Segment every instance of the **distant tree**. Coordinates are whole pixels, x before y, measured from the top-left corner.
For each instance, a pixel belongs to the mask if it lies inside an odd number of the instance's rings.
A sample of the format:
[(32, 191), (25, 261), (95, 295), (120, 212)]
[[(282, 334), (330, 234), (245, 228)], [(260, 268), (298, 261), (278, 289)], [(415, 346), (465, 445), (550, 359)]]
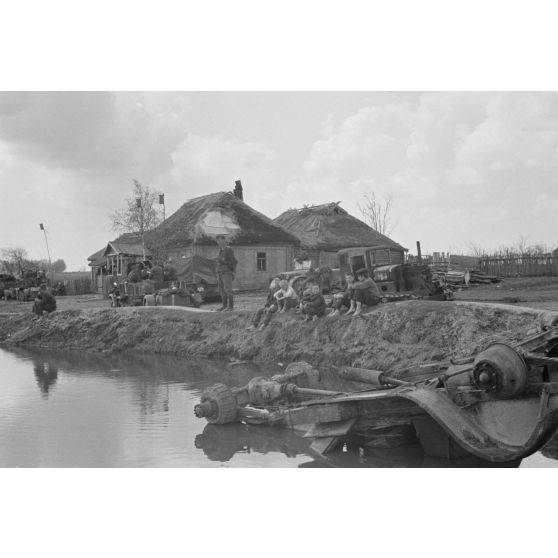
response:
[(134, 186), (133, 191), (131, 196), (125, 200), (126, 207), (110, 215), (113, 230), (121, 233), (130, 232), (142, 234), (154, 228), (161, 223), (162, 219), (157, 207), (158, 199), (158, 194), (134, 179), (133, 182)]
[(471, 242), (470, 244), (469, 251), (469, 255), (479, 258), (485, 255), (485, 251), (482, 247), (481, 245)]
[(520, 254), (525, 254), (529, 251), (529, 247), (527, 243), (527, 238), (523, 235), (521, 235), (518, 240), (517, 245), (517, 253)]
[(58, 273), (63, 272), (65, 271), (67, 266), (66, 265), (65, 261), (62, 259), (58, 259), (52, 263), (52, 269), (53, 271)]
[(21, 247), (13, 247), (11, 248), (6, 248), (1, 250), (2, 257), (1, 262), (2, 266), (6, 273), (16, 276), (21, 276), (25, 270), (29, 267), (29, 262), (27, 253), (25, 249)]
[(20, 247), (13, 247), (0, 250), (1, 257), (0, 260), (0, 269), (12, 275), (21, 277), (26, 272), (35, 272), (39, 270), (61, 272), (66, 270), (66, 264), (63, 259), (59, 259), (50, 264), (47, 259), (37, 260), (29, 259), (26, 250)]
[(378, 232), (384, 235), (389, 236), (393, 230), (394, 226), (391, 221), (391, 217), (393, 198), (391, 195), (386, 196), (383, 201), (377, 198), (374, 192), (369, 195), (364, 195), (365, 203), (362, 205), (358, 204), (359, 209), (363, 217), (365, 222)]
[(543, 243), (535, 243), (537, 244), (530, 245), (528, 248), (528, 252), (531, 254), (535, 255), (539, 255), (548, 254), (550, 251), (547, 246)]

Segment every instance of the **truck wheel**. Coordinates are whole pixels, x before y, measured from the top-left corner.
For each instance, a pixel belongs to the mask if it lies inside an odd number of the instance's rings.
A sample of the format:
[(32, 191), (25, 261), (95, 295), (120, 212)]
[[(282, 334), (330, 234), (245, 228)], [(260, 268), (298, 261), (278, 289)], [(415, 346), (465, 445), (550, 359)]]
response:
[(237, 401), (235, 396), (227, 386), (219, 383), (212, 386), (204, 391), (201, 396), (201, 404), (208, 403), (212, 406), (212, 412), (205, 415), (206, 420), (212, 424), (223, 424), (236, 422), (237, 416)]

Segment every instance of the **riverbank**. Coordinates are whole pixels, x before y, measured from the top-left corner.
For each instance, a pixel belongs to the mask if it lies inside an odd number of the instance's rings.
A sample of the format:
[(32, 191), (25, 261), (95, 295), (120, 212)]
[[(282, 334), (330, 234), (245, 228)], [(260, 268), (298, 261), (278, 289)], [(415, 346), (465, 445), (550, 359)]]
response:
[(380, 305), (361, 318), (323, 318), (315, 322), (304, 323), (299, 314), (276, 315), (266, 330), (249, 332), (245, 329), (250, 323), (252, 312), (243, 309), (227, 314), (171, 307), (93, 308), (81, 310), (60, 310), (41, 318), (32, 317), (29, 313), (3, 313), (0, 317), (0, 344), (7, 346), (28, 346), (91, 351), (122, 352), (233, 359), (244, 361), (287, 362), (305, 360), (316, 365), (349, 365), (385, 369), (397, 369), (411, 365), (474, 354), (495, 341), (515, 342), (538, 330), (540, 311), (532, 308), (462, 302), (407, 301)]

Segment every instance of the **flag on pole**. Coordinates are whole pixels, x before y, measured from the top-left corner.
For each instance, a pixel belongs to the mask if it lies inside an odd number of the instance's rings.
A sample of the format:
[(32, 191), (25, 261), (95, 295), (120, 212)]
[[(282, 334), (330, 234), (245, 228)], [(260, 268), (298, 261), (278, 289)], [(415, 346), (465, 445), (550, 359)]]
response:
[(40, 223), (39, 226), (40, 226), (40, 230), (44, 230), (44, 226), (43, 223)]
[(159, 194), (159, 203), (160, 205), (164, 205), (165, 201), (164, 203), (164, 194)]

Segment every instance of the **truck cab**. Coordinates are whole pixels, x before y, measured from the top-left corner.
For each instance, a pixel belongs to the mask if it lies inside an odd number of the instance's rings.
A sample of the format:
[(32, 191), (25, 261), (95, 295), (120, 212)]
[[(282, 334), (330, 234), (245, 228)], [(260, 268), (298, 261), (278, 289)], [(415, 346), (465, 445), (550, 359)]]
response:
[(442, 286), (433, 281), (429, 265), (405, 263), (405, 252), (388, 246), (378, 246), (376, 247), (359, 247), (340, 250), (338, 254), (343, 280), (346, 273), (356, 277), (356, 271), (363, 268), (367, 269), (370, 276), (377, 285), (383, 297), (386, 301), (410, 298), (427, 298), (439, 300), (446, 300), (451, 298), (451, 294)]
[(341, 249), (338, 254), (341, 272), (344, 274), (348, 273), (352, 275), (356, 275), (356, 271), (365, 267), (369, 272), (372, 278), (372, 272), (376, 267), (405, 264), (405, 255), (403, 249), (396, 250), (388, 246), (377, 246), (375, 247), (360, 247)]

